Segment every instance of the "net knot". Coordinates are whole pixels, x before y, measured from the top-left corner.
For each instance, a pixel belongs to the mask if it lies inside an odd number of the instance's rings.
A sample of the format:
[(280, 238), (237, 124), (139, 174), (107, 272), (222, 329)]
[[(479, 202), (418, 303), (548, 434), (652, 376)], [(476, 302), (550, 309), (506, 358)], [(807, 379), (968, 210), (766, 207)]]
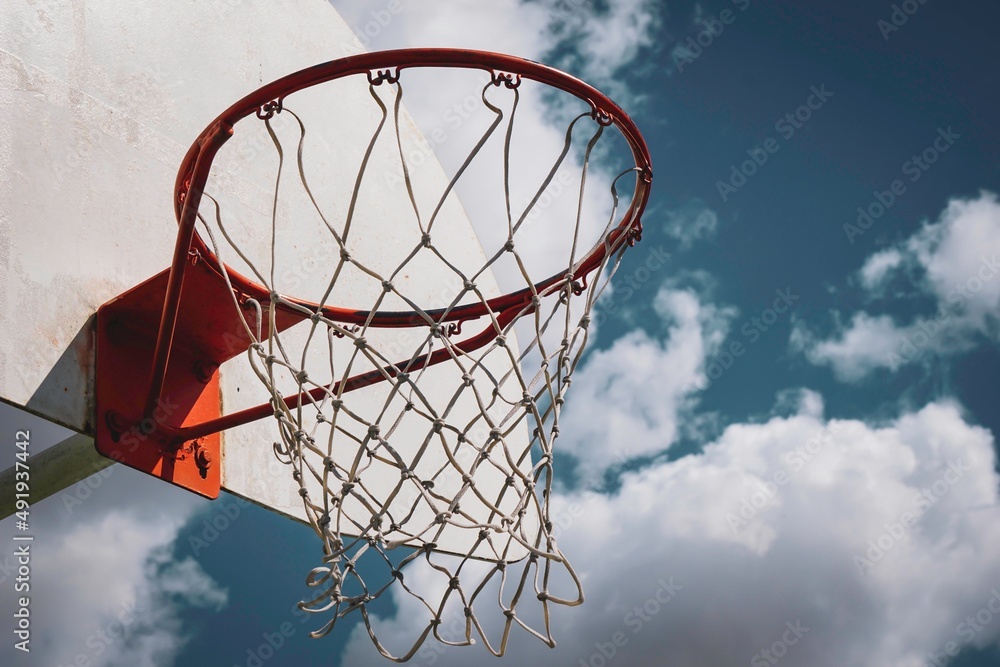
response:
[(500, 347), (505, 347), (506, 345), (506, 336), (505, 336), (501, 334), (496, 337), (496, 344)]
[(373, 439), (377, 439), (379, 435), (380, 430), (378, 424), (371, 424), (368, 429), (368, 433), (369, 437)]
[(501, 437), (501, 432), (499, 428), (494, 428), (490, 430), (489, 436), (491, 440), (499, 440)]
[(460, 585), (459, 577), (455, 576), (450, 579), (449, 583), (449, 587), (452, 589), (458, 589)]
[(393, 291), (394, 287), (393, 283), (388, 280), (386, 280), (382, 282), (382, 284), (383, 290), (388, 293), (389, 292)]
[(509, 252), (513, 252), (514, 248), (514, 243), (513, 239), (508, 239), (504, 245), (503, 247), (505, 251)]
[(431, 245), (431, 236), (428, 232), (421, 235), (421, 243), (423, 247), (429, 248)]
[(436, 524), (441, 524), (447, 522), (452, 516), (452, 512), (441, 512), (435, 517), (434, 522)]
[(328, 456), (323, 459), (324, 466), (327, 471), (333, 471), (335, 466), (333, 459)]
[(580, 319), (580, 324), (581, 328), (586, 329), (588, 328), (591, 322), (591, 318), (590, 315), (585, 315)]
[(340, 253), (340, 257), (343, 262), (351, 262), (351, 255), (349, 251), (345, 248), (341, 247)]
[(440, 419), (436, 419), (433, 423), (433, 431), (436, 433), (440, 433), (445, 425), (444, 420)]
[(470, 374), (466, 373), (462, 375), (462, 379), (465, 386), (468, 387), (472, 386), (474, 379)]
[(462, 479), (463, 483), (469, 485), (473, 485), (473, 480), (472, 476), (467, 473), (466, 473), (462, 475)]
[(476, 284), (473, 282), (469, 280), (465, 280), (464, 283), (464, 289), (467, 291), (474, 291), (476, 288)]
[(360, 350), (364, 350), (367, 346), (367, 340), (363, 337), (358, 337), (354, 342), (355, 346)]
[(300, 497), (305, 498), (309, 496), (307, 489), (304, 487), (300, 487), (299, 492)]
[(299, 384), (305, 384), (308, 380), (308, 374), (306, 370), (301, 370), (295, 374), (295, 378)]

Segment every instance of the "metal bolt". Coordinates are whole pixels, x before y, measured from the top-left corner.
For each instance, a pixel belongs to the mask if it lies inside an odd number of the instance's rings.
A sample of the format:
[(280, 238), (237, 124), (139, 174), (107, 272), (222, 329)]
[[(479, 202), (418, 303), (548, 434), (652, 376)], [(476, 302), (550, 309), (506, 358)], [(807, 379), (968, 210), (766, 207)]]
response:
[(194, 364), (193, 372), (198, 380), (203, 383), (208, 383), (212, 378), (215, 372), (219, 368), (216, 364), (209, 362), (199, 361)]
[(210, 451), (204, 448), (199, 444), (195, 442), (195, 463), (201, 474), (202, 478), (207, 477), (207, 473), (213, 462), (213, 457)]
[(119, 413), (110, 409), (105, 415), (105, 420), (108, 427), (113, 433), (117, 435), (123, 433), (127, 429), (127, 424), (123, 416)]

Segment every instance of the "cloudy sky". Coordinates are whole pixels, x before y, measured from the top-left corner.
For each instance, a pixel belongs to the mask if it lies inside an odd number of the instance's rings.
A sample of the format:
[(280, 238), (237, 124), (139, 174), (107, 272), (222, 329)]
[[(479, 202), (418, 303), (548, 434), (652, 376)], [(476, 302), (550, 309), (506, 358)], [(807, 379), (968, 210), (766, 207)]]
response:
[[(601, 324), (570, 392), (558, 447), (565, 474), (559, 480), (560, 545), (584, 580), (587, 603), (553, 612), (554, 650), (523, 632), (511, 638), (509, 663), (567, 665), (744, 665), (975, 666), (1000, 664), (1000, 493), (996, 453), (1000, 422), (1000, 130), (996, 130), (1000, 7), (973, 0), (886, 3), (620, 0), (368, 1), (331, 3), (371, 49), (452, 45), (502, 51), (557, 65), (611, 93), (625, 105), (650, 144), (656, 174), (642, 242), (627, 253), (610, 296), (597, 305)], [(34, 519), (51, 537), (34, 565), (36, 644), (29, 658), (13, 650), (9, 633), (0, 647), (0, 662), (12, 665), (235, 665), (385, 665), (358, 619), (321, 640), (307, 638), (315, 622), (295, 610), (316, 550), (311, 531), (227, 496), (210, 504), (117, 466), (37, 506)], [(447, 648), (432, 645), (413, 658), (420, 665), (495, 664), (483, 647)], [(400, 602), (378, 619), (381, 636), (410, 637), (425, 625)], [(6, 434), (31, 423), (38, 448), (66, 435), (5, 407), (0, 412)], [(0, 558), (4, 616), (10, 618), (12, 571), (9, 549)]]

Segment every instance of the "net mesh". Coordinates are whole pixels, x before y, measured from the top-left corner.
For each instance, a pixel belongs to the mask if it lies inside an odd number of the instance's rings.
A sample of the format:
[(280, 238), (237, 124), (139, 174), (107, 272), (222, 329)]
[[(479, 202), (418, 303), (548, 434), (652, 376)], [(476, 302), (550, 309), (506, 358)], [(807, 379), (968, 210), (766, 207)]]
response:
[[(234, 293), (234, 306), (252, 343), (245, 357), (270, 396), (279, 435), (272, 449), (297, 484), (308, 521), (322, 542), (322, 562), (306, 578), (314, 593), (299, 606), (324, 618), (313, 636), (326, 635), (343, 618), (359, 612), (379, 652), (396, 661), (408, 660), (429, 636), (450, 645), (468, 645), (480, 639), (494, 655), (502, 655), (515, 625), (554, 647), (549, 606), (579, 604), (584, 600), (580, 581), (556, 543), (552, 520), (553, 466), (563, 404), (588, 338), (591, 310), (627, 247), (618, 234), (618, 180), (636, 169), (626, 169), (610, 182), (610, 216), (585, 238), (587, 176), (594, 151), (608, 124), (586, 112), (568, 121), (563, 149), (521, 211), (513, 209), (510, 189), (511, 141), (519, 95), (516, 82), (494, 79), (482, 89), (481, 101), (492, 121), (444, 189), (430, 213), (419, 206), (400, 128), (401, 83), (370, 79), (369, 92), (382, 117), (361, 160), (347, 209), (333, 216), (325, 212), (312, 191), (303, 158), (306, 124), (287, 103), (258, 114), (279, 161), (271, 217), (270, 257), (253, 258), (242, 250), (218, 201), (209, 192), (199, 220), (219, 261), (238, 258), (270, 295), (265, 299)], [(293, 171), (339, 254), (331, 258), (318, 306), (279, 294), (275, 247), (281, 237), (280, 201), (285, 171)], [(402, 185), (412, 206), (412, 219), (392, 222), (413, 227), (413, 245), (396, 251), (388, 265), (352, 253), (353, 220), (374, 146), (396, 137)], [(496, 249), (485, 249), (481, 258), (454, 257), (454, 247), (439, 243), (446, 204), (463, 176), (491, 140), (501, 148), (506, 230)], [(577, 200), (567, 220), (545, 220), (565, 241), (556, 272), (533, 276), (522, 249), (532, 247), (538, 217), (533, 215), (556, 174), (575, 159)], [(397, 655), (383, 644), (371, 605), (395, 589), (395, 603), (427, 621), (421, 633)], [(371, 306), (343, 322), (328, 310), (340, 280), (350, 271), (379, 286)], [(406, 275), (429, 264), (451, 289), (443, 303), (427, 304), (425, 295), (409, 293)], [(505, 261), (522, 298), (498, 304), (491, 274)], [(272, 125), (277, 113), (293, 119), (299, 144), (291, 150)], [(490, 101), (486, 93), (495, 87), (511, 97), (506, 109)], [(294, 313), (303, 324), (284, 332), (278, 324), (283, 313)], [(603, 259), (581, 272), (581, 262), (604, 244)], [(585, 147), (573, 158), (574, 135), (586, 132)], [(450, 613), (460, 620), (446, 633), (442, 626)], [(388, 103), (375, 89), (393, 89)]]

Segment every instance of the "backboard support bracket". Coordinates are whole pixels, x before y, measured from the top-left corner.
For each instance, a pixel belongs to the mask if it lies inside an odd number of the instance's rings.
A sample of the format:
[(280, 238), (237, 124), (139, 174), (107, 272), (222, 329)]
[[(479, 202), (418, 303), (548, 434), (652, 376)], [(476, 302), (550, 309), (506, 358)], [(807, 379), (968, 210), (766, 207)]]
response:
[(172, 434), (179, 428), (200, 424), (222, 416), (219, 365), (244, 351), (250, 342), (233, 308), (224, 306), (233, 299), (220, 275), (194, 254), (183, 283), (184, 307), (180, 309), (162, 390), (151, 414), (144, 416), (157, 331), (161, 318), (170, 270), (166, 270), (101, 306), (97, 315), (96, 449), (104, 456), (209, 498), (217, 498), (221, 487), (221, 436), (218, 432), (180, 443)]

